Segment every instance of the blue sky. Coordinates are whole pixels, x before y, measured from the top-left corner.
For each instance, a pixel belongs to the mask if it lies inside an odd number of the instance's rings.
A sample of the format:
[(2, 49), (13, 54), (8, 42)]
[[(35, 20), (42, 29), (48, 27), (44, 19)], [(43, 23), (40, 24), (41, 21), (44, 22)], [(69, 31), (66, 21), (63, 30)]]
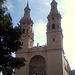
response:
[[(75, 5), (75, 0), (56, 0), (58, 4), (58, 9), (62, 16), (62, 19), (61, 23), (63, 31), (63, 36), (64, 36), (63, 41), (64, 43), (63, 42), (64, 47), (65, 55), (69, 62), (70, 63), (71, 69), (75, 69), (75, 7), (74, 9)], [(50, 3), (53, 1), (51, 0), (29, 0), (29, 6), (31, 10), (31, 19), (32, 19), (34, 23), (33, 27), (35, 36), (34, 37), (34, 41), (35, 39), (34, 45), (37, 45), (35, 44), (40, 43), (40, 45), (45, 45), (46, 43), (46, 29), (47, 21), (47, 17), (50, 11), (51, 5), (50, 7)], [(10, 13), (12, 17), (14, 26), (18, 24), (16, 23), (19, 23), (20, 19), (23, 17), (24, 13), (24, 9), (27, 3), (27, 0), (7, 0), (7, 3), (6, 1), (5, 6), (7, 6)], [(43, 27), (43, 31), (42, 29)]]

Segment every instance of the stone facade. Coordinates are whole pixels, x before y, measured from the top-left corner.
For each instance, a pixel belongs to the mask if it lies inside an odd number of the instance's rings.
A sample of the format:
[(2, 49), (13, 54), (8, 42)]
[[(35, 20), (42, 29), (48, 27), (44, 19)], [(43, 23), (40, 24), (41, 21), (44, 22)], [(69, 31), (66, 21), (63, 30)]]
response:
[(28, 2), (27, 5), (24, 11), (25, 11), (24, 16), (20, 21), (21, 28), (22, 32), (21, 40), (22, 44), (22, 47), (23, 49), (17, 53), (16, 54), (17, 57), (23, 57), (25, 58), (27, 62), (26, 61), (26, 66), (21, 68), (20, 70), (15, 70), (15, 75), (69, 75), (70, 68), (68, 62), (64, 56), (63, 43), (63, 35), (61, 25), (61, 14), (58, 12), (57, 7), (57, 2), (54, 0), (53, 0), (51, 4), (51, 10), (47, 18), (48, 19), (47, 28), (47, 33), (46, 31), (47, 37), (47, 45), (43, 46), (43, 47), (38, 45), (38, 43), (36, 47), (33, 47), (34, 40), (33, 25), (33, 21), (31, 19), (30, 14), (30, 10)]

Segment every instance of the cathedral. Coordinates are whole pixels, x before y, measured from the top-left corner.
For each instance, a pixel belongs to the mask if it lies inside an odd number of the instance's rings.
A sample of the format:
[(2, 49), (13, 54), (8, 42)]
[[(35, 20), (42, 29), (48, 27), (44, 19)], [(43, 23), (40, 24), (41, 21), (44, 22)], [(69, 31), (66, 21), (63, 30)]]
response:
[(24, 57), (26, 59), (26, 63), (25, 67), (22, 67), (22, 68), (18, 70), (16, 68), (15, 73), (15, 75), (69, 75), (70, 69), (70, 67), (67, 60), (66, 59), (64, 55), (63, 44), (63, 35), (61, 25), (61, 18), (62, 18), (60, 13), (59, 12), (57, 8), (57, 2), (54, 0), (52, 0), (51, 5), (51, 10), (48, 16), (47, 17), (48, 20), (46, 33), (47, 39), (47, 45), (42, 46), (44, 47), (38, 45), (34, 47), (33, 44), (34, 44), (34, 40), (33, 25), (33, 21), (30, 16), (30, 9), (28, 1), (27, 4), (24, 10), (24, 15), (21, 19), (20, 22), (22, 34), (21, 36), (22, 50), (16, 53), (16, 56), (19, 57)]

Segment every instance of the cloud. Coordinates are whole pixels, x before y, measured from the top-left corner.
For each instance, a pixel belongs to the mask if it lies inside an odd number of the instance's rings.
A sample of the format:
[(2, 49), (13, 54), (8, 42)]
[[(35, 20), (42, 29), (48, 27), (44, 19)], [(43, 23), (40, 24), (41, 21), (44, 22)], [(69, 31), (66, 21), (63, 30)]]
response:
[(49, 2), (45, 2), (45, 5), (50, 6), (50, 3)]
[(7, 0), (7, 2), (5, 2), (4, 6), (6, 6), (8, 10), (9, 11), (13, 13), (14, 13), (13, 9), (14, 7), (11, 0)]
[(37, 44), (35, 43), (40, 43), (40, 45), (44, 45), (46, 42), (46, 23), (41, 20), (39, 20), (35, 23), (34, 28), (34, 32), (35, 30), (34, 36), (35, 34), (34, 41), (35, 39), (34, 44), (35, 45)]
[[(35, 31), (40, 34), (37, 34), (39, 35), (43, 35), (46, 31), (46, 24), (47, 23), (43, 22), (43, 20), (38, 20), (35, 24), (34, 31)], [(41, 30), (41, 33), (40, 33), (40, 31)], [(44, 30), (42, 30), (40, 29), (42, 29)]]

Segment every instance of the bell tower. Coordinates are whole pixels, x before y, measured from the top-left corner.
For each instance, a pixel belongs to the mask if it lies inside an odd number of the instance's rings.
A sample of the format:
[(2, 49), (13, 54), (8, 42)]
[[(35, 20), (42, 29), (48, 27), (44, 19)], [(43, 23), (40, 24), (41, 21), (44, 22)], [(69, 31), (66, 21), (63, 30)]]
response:
[(54, 0), (53, 0), (51, 4), (51, 10), (47, 18), (48, 19), (47, 28), (47, 47), (51, 49), (63, 49), (63, 37), (61, 25), (61, 14), (58, 12), (57, 7), (57, 2)]
[(34, 34), (32, 30), (33, 28), (33, 21), (31, 19), (30, 14), (30, 10), (28, 1), (27, 0), (27, 4), (24, 10), (24, 15), (22, 19), (20, 21), (21, 28), (22, 34), (21, 38), (22, 48), (23, 50), (27, 50), (28, 48), (32, 48), (33, 46), (34, 38)]

